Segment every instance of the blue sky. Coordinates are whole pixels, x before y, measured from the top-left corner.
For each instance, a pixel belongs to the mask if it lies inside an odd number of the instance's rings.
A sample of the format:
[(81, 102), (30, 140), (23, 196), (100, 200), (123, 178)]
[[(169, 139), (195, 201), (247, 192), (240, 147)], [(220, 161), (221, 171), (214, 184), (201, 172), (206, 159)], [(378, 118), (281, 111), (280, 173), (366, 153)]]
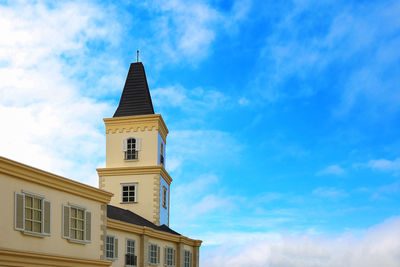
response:
[(167, 168), (173, 178), (171, 201), (171, 227), (184, 234), (204, 241), (201, 253), (201, 266), (399, 266), (400, 232), (400, 18), (400, 3), (396, 1), (255, 1), (189, 1), (174, 0), (170, 1), (0, 1), (0, 122), (3, 128), (0, 134), (0, 151), (3, 156), (92, 185), (97, 186), (96, 168), (105, 165), (105, 143), (103, 118), (111, 117), (117, 106), (130, 61), (135, 61), (137, 48), (144, 63), (156, 113), (161, 113), (170, 131), (167, 141)]

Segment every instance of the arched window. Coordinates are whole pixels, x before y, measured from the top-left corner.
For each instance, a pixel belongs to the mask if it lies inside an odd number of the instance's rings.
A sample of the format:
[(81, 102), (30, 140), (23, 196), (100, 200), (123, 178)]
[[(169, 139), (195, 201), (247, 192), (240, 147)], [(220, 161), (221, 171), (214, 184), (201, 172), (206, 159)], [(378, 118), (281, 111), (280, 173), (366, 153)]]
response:
[(139, 140), (138, 140), (135, 138), (128, 138), (124, 140), (124, 145), (125, 159), (127, 160), (131, 160), (138, 159), (138, 154)]

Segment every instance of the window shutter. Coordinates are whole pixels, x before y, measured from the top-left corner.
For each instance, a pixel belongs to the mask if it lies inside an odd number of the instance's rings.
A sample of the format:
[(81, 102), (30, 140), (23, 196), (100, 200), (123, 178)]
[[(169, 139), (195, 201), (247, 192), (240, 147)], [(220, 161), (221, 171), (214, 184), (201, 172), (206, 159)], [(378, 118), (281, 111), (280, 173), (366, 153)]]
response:
[(114, 258), (118, 258), (118, 239), (116, 238), (114, 238)]
[(86, 223), (85, 228), (85, 232), (86, 236), (85, 237), (86, 241), (91, 241), (91, 212), (89, 211), (85, 211), (85, 219), (86, 217), (85, 225)]
[(164, 247), (164, 265), (167, 265), (167, 247)]
[(161, 263), (160, 262), (160, 246), (157, 246), (157, 264)]
[(151, 263), (151, 244), (149, 244), (148, 249), (148, 262)]
[(124, 139), (123, 142), (123, 151), (126, 152), (127, 150), (127, 139)]
[(19, 193), (15, 192), (15, 230), (24, 230), (24, 208), (25, 198), (24, 194)]
[(136, 138), (136, 150), (139, 151), (141, 150), (141, 138)]
[(70, 238), (70, 232), (69, 234), (70, 228), (69, 230), (70, 214), (70, 207), (66, 205), (62, 205), (63, 211), (63, 233), (62, 231), (63, 238)]
[(51, 216), (51, 205), (50, 201), (46, 200), (43, 200), (43, 233), (46, 234), (50, 235), (51, 228), (51, 224), (50, 220)]

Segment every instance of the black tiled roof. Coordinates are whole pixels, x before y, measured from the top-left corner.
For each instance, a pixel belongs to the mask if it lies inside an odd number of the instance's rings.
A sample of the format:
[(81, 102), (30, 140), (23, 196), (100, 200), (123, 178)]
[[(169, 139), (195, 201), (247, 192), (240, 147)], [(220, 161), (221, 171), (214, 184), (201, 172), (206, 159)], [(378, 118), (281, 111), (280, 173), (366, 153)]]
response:
[(180, 234), (174, 231), (167, 226), (163, 224), (164, 225), (158, 226), (156, 225), (142, 217), (128, 210), (122, 209), (108, 204), (107, 209), (107, 216), (108, 218), (117, 220), (137, 225), (141, 226), (145, 226), (153, 229), (165, 232), (176, 235), (180, 235)]
[(143, 64), (140, 61), (135, 63), (131, 63), (130, 68), (128, 73), (123, 91), (121, 97), (119, 105), (113, 117), (118, 117), (138, 115), (154, 114), (154, 111), (144, 68)]

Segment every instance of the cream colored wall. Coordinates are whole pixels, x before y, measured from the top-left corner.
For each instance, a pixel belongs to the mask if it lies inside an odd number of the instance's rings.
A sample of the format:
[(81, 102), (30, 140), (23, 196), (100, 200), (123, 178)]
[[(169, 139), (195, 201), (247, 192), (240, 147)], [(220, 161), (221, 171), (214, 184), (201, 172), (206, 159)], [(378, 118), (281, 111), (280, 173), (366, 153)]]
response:
[[(81, 197), (28, 182), (0, 174), (0, 209), (2, 212), (2, 217), (0, 221), (0, 248), (14, 249), (21, 251), (28, 251), (40, 253), (53, 254), (70, 257), (75, 257), (99, 260), (102, 253), (100, 246), (104, 243), (101, 239), (102, 232), (101, 230), (101, 203)], [(14, 230), (14, 192), (21, 192), (22, 189), (34, 193), (44, 195), (46, 200), (51, 200), (51, 235), (44, 237), (37, 237), (24, 234), (19, 231)], [(83, 244), (71, 243), (62, 237), (62, 204), (68, 204), (68, 202), (80, 205), (85, 207), (92, 212), (92, 218), (91, 233), (92, 241), (88, 244)]]
[[(154, 197), (158, 198), (159, 192), (159, 175), (155, 174), (141, 174), (139, 175), (108, 176), (102, 176), (103, 185), (101, 189), (108, 191), (113, 193), (114, 195), (111, 199), (110, 204), (124, 209), (130, 210), (139, 215), (156, 224), (159, 219), (159, 206), (158, 208), (159, 201), (154, 201)], [(121, 203), (121, 183), (137, 183), (137, 194), (136, 203)]]
[(120, 231), (112, 229), (107, 229), (107, 234), (110, 235), (115, 236), (115, 238), (118, 238), (118, 258), (114, 260), (111, 266), (119, 266), (117, 267), (125, 266), (126, 243), (127, 238), (135, 240), (135, 251), (137, 258), (137, 266), (139, 266), (140, 258), (142, 254), (141, 250), (140, 249), (140, 236), (136, 234), (131, 233), (127, 233), (123, 231)]
[[(158, 143), (158, 131), (153, 128), (151, 131), (147, 130), (141, 131), (142, 130), (134, 131), (133, 130), (126, 132), (124, 129), (122, 133), (117, 132), (113, 133), (110, 132), (106, 134), (106, 168), (119, 167), (128, 167), (149, 166), (153, 166), (157, 165)], [(123, 141), (124, 139), (129, 138), (127, 137), (141, 138), (141, 148), (138, 155), (138, 160), (124, 160)]]

